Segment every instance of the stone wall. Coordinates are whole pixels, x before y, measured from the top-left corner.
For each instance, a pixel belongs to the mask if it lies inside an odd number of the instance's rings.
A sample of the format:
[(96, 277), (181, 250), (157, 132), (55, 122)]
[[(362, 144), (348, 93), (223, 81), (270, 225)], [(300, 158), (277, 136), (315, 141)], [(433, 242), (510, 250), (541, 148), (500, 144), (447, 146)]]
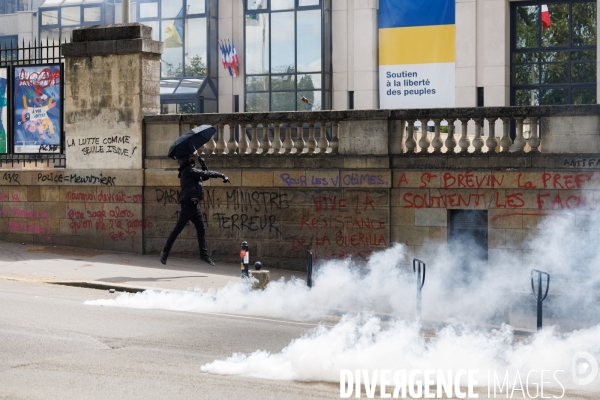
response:
[[(599, 106), (557, 106), (494, 108), (298, 112), (149, 116), (159, 110), (158, 60), (162, 44), (152, 41), (150, 28), (136, 23), (75, 30), (72, 43), (65, 45), (67, 169), (31, 170), (44, 167), (23, 162), (21, 169), (5, 169), (0, 177), (0, 238), (18, 242), (64, 245), (158, 255), (177, 219), (179, 183), (175, 161), (165, 158), (169, 144), (194, 125), (216, 124), (221, 138), (206, 145), (208, 166), (231, 177), (231, 186), (216, 180), (207, 181), (202, 209), (206, 220), (208, 245), (216, 261), (237, 261), (241, 242), (248, 240), (253, 261), (262, 260), (266, 267), (304, 268), (305, 251), (312, 249), (317, 259), (363, 258), (396, 242), (405, 243), (415, 255), (447, 242), (449, 210), (488, 210), (488, 243), (490, 259), (507, 252), (526, 251), (525, 239), (536, 232), (541, 221), (560, 212), (575, 211), (582, 221), (597, 207), (600, 165)], [(517, 138), (523, 142), (523, 119), (540, 119), (543, 155), (532, 145), (527, 153), (515, 145), (511, 152), (496, 153), (495, 144), (481, 153), (432, 152), (424, 131), (420, 131), (422, 155), (404, 152), (415, 148), (414, 121), (435, 121), (439, 141), (439, 121), (460, 119), (465, 137), (468, 120), (501, 119), (507, 141), (511, 117), (517, 122)], [(268, 134), (257, 137), (257, 127), (272, 125), (279, 134), (282, 123), (286, 128), (286, 141), (291, 142), (291, 126), (309, 126), (308, 133), (296, 129), (294, 134), (299, 146), (285, 148), (289, 154), (273, 154), (282, 147), (271, 147)], [(193, 226), (188, 226), (174, 247), (173, 255), (199, 255)], [(252, 125), (252, 154), (239, 155), (236, 141), (225, 137), (239, 128), (239, 134)], [(315, 125), (331, 126), (331, 148), (320, 128), (318, 148), (315, 136)]]
[[(568, 170), (562, 169), (478, 169), (435, 170), (394, 170), (394, 187), (391, 191), (391, 215), (392, 225), (391, 238), (393, 242), (405, 243), (415, 254), (422, 254), (432, 245), (446, 243), (448, 231), (448, 210), (462, 209), (473, 210), (488, 210), (488, 243), (490, 262), (510, 252), (528, 250), (526, 239), (534, 235), (543, 219), (565, 212), (574, 212), (584, 220), (587, 214), (597, 209), (600, 201), (600, 175), (597, 168)], [(584, 224), (580, 223), (578, 228), (583, 228)]]
[(30, 243), (76, 246), (87, 248), (143, 253), (144, 230), (153, 225), (144, 217), (143, 124), (145, 116), (159, 113), (159, 66), (163, 44), (152, 40), (151, 28), (140, 24), (119, 24), (107, 26), (94, 26), (74, 30), (72, 41), (61, 46), (65, 61), (65, 137), (67, 165), (65, 169), (53, 168), (52, 164), (32, 156), (33, 162), (11, 162), (12, 169), (3, 171), (0, 181), (0, 239)]
[[(312, 249), (317, 260), (352, 257), (359, 260), (396, 242), (405, 243), (413, 254), (421, 255), (434, 246), (446, 244), (448, 232), (448, 210), (464, 209), (488, 210), (490, 261), (506, 252), (527, 251), (525, 239), (536, 232), (541, 220), (570, 210), (582, 218), (579, 228), (584, 228), (585, 215), (597, 209), (600, 198), (600, 158), (568, 155), (537, 156), (527, 157), (500, 157), (492, 162), (487, 157), (461, 156), (464, 168), (457, 164), (450, 166), (434, 156), (401, 157), (394, 160), (395, 168), (342, 168), (344, 157), (245, 157), (237, 161), (239, 168), (231, 167), (234, 162), (225, 157), (206, 157), (210, 167), (229, 176), (233, 184), (227, 185), (217, 179), (207, 181), (202, 209), (206, 219), (208, 246), (217, 261), (237, 261), (240, 243), (245, 240), (249, 242), (253, 260), (260, 260), (270, 267), (303, 269), (305, 250)], [(177, 220), (179, 184), (175, 168), (140, 170), (12, 171), (2, 175), (0, 190), (0, 239), (30, 243), (62, 245), (140, 253), (158, 254)], [(194, 228), (189, 224), (173, 249), (173, 255), (196, 256), (198, 251)], [(520, 168), (492, 167), (500, 158), (504, 163), (521, 164)], [(279, 170), (276, 164), (289, 166)]]
[[(317, 170), (295, 169), (219, 168), (215, 170), (226, 174), (233, 184), (227, 185), (216, 179), (205, 182), (205, 196), (202, 207), (207, 227), (208, 246), (216, 260), (237, 261), (241, 241), (248, 241), (253, 260), (259, 259), (271, 266), (294, 268), (302, 267), (306, 249), (312, 249), (317, 259), (350, 257), (364, 260), (371, 252), (388, 247), (390, 243), (389, 188), (391, 184), (391, 171), (385, 170), (321, 169)], [(165, 171), (147, 170), (144, 194), (144, 213), (150, 227), (145, 230), (145, 250), (155, 254), (160, 251), (174, 225), (179, 208), (177, 200), (179, 187), (176, 170)], [(176, 243), (172, 252), (198, 255), (198, 249), (194, 228), (190, 224)]]
[(4, 174), (0, 188), (0, 238), (5, 240), (39, 244), (63, 245), (97, 249), (103, 249), (141, 253), (143, 249), (143, 228), (149, 224), (143, 217), (142, 200), (143, 171), (100, 170), (41, 171), (17, 171)]
[(141, 169), (143, 157), (142, 128), (144, 116), (159, 113), (160, 97), (160, 56), (163, 46), (161, 42), (153, 41), (150, 27), (140, 24), (111, 25), (110, 27), (98, 26), (74, 30), (72, 43), (62, 45), (65, 61), (65, 123), (67, 167), (75, 169), (94, 169), (106, 164), (115, 169)]

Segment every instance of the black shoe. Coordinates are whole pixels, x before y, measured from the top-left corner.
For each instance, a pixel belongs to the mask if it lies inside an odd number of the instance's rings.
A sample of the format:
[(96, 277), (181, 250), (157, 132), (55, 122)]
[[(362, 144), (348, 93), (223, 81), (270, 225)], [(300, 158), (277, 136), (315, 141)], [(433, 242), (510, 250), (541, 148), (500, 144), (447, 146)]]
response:
[(164, 265), (166, 265), (168, 255), (169, 254), (163, 251), (160, 254), (160, 262)]
[(211, 256), (205, 255), (204, 256), (200, 256), (199, 258), (208, 264), (212, 266), (215, 266), (215, 264), (210, 257)]

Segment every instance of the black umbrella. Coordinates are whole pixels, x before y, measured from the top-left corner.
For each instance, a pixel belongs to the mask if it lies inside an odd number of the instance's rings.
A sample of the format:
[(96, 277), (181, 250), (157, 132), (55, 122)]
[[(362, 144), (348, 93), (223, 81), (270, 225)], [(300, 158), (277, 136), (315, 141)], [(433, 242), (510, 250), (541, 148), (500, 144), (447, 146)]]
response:
[(212, 125), (202, 125), (192, 129), (181, 136), (170, 146), (168, 154), (169, 158), (179, 159), (187, 157), (191, 155), (198, 149), (205, 145), (211, 138), (217, 130)]

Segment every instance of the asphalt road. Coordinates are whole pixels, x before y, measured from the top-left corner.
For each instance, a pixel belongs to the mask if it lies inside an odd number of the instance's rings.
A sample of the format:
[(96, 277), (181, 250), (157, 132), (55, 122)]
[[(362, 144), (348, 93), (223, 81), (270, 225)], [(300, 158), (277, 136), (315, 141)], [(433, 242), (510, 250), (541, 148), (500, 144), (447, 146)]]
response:
[(204, 373), (200, 369), (202, 364), (230, 356), (234, 352), (248, 353), (260, 349), (276, 352), (314, 326), (288, 322), (179, 312), (92, 306), (83, 305), (85, 300), (115, 296), (103, 291), (36, 283), (0, 281), (0, 399), (120, 399), (304, 399), (339, 398), (339, 384), (272, 381), (232, 376), (223, 376)]
[[(259, 318), (83, 305), (83, 301), (119, 295), (98, 290), (31, 282), (0, 280), (0, 399), (18, 400), (23, 399), (145, 399), (340, 399), (339, 383), (275, 381), (204, 373), (200, 368), (203, 364), (228, 357), (235, 352), (249, 353), (259, 349), (277, 353), (293, 339), (299, 337), (315, 325)], [(569, 393), (563, 399), (598, 399), (598, 393)], [(479, 398), (487, 398), (485, 389), (478, 389)], [(559, 392), (550, 395), (560, 396)]]

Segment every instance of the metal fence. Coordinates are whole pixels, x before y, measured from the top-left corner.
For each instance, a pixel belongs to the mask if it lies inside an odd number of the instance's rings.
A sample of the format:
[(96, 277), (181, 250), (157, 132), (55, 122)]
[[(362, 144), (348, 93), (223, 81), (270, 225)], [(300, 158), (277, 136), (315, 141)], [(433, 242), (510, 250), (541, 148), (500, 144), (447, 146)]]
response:
[[(64, 59), (61, 49), (61, 43), (47, 39), (38, 41), (34, 39), (33, 43), (28, 41), (27, 45), (24, 40), (20, 43), (16, 40), (6, 41), (2, 41), (0, 49), (0, 68), (5, 67), (9, 68), (9, 78), (12, 76), (11, 71), (14, 67), (29, 65), (64, 64)], [(14, 146), (12, 146), (12, 137), (14, 133), (11, 125), (7, 137), (11, 145), (7, 145), (7, 154), (0, 154), (0, 168), (17, 168), (21, 167), (25, 168), (29, 167), (62, 168), (66, 167), (66, 160), (64, 152), (64, 140), (63, 123), (60, 127), (61, 142), (60, 153), (17, 154), (14, 154)], [(64, 105), (64, 95), (61, 89), (60, 100), (61, 105)], [(63, 106), (61, 119), (64, 120), (64, 106)]]

